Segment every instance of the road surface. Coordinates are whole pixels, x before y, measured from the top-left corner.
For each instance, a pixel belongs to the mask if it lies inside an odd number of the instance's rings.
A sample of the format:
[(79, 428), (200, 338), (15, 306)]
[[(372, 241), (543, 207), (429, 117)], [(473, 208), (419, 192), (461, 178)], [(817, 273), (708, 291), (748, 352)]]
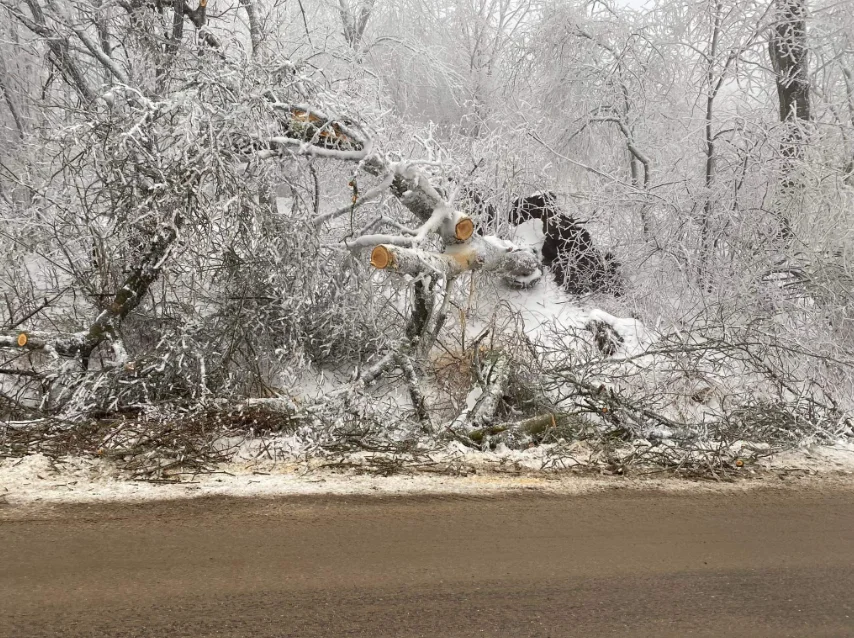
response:
[(706, 636), (785, 637), (854, 636), (854, 490), (814, 486), (806, 489), (756, 490), (744, 492), (674, 494), (620, 490), (589, 495), (457, 497), (309, 497), (268, 500), (204, 499), (142, 504), (80, 505), (23, 513), (0, 507), (0, 636), (266, 637), (547, 636)]

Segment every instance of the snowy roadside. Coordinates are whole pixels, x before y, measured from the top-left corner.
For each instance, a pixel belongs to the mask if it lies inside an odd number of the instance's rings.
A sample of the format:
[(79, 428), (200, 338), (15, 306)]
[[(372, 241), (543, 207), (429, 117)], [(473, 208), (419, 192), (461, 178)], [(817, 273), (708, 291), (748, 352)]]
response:
[(310, 495), (399, 495), (436, 494), (482, 496), (499, 493), (532, 492), (547, 494), (581, 494), (614, 489), (635, 489), (680, 492), (702, 490), (741, 490), (769, 484), (769, 480), (793, 477), (804, 479), (830, 479), (854, 486), (854, 443), (841, 442), (835, 446), (809, 446), (763, 458), (735, 475), (744, 480), (712, 481), (695, 481), (639, 472), (630, 477), (602, 476), (573, 472), (571, 467), (549, 467), (549, 450), (545, 446), (519, 451), (479, 452), (453, 446), (406, 465), (397, 455), (398, 473), (383, 477), (376, 473), (377, 455), (363, 453), (328, 459), (306, 459), (274, 462), (241, 459), (219, 466), (217, 472), (184, 477), (183, 482), (161, 484), (125, 479), (110, 461), (94, 458), (66, 457), (55, 461), (41, 454), (0, 460), (0, 506), (31, 506), (69, 503), (124, 502), (194, 498), (206, 496), (259, 497)]
[[(213, 401), (194, 412), (162, 412), (153, 406), (138, 422), (118, 420), (80, 431), (43, 420), (9, 423), (7, 454), (31, 453), (28, 457), (0, 459), (0, 505), (166, 499), (214, 495), (253, 496), (316, 494), (483, 494), (519, 490), (566, 493), (626, 487), (681, 490), (749, 484), (778, 476), (854, 477), (854, 436), (846, 413), (817, 407), (801, 385), (772, 383), (726, 343), (699, 337), (669, 340), (637, 319), (610, 314), (566, 293), (547, 277), (535, 287), (524, 291), (500, 289), (468, 299), (474, 305), (469, 320), (449, 321), (445, 333), (458, 335), (443, 348), (447, 357), (424, 362), (432, 366), (421, 382), (421, 392), (436, 405), (435, 426), (445, 423), (448, 434), (425, 436), (421, 426), (399, 415), (412, 413), (411, 395), (400, 385), (381, 383), (346, 394), (347, 401), (328, 400), (349, 382), (351, 370), (308, 369), (282, 384), (282, 397), (250, 400), (228, 408)], [(518, 357), (518, 386), (503, 394), (510, 410), (503, 417), (523, 420), (498, 422), (495, 432), (453, 426), (463, 404), (469, 411), (484, 389), (482, 378), (473, 386), (472, 367), (482, 366), (477, 341), (489, 333), (504, 334), (507, 321), (521, 339), (497, 342), (489, 347)], [(543, 237), (538, 219), (517, 227), (513, 241), (539, 252)], [(540, 430), (524, 428), (527, 418), (552, 417)], [(791, 450), (798, 440), (813, 442)]]

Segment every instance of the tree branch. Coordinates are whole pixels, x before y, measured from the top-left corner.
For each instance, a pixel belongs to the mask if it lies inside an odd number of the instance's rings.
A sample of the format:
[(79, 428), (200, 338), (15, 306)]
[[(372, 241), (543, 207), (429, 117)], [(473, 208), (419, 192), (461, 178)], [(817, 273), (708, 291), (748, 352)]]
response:
[(55, 31), (48, 27), (40, 5), (37, 0), (26, 0), (32, 17), (27, 16), (14, 5), (10, 4), (8, 0), (0, 0), (0, 4), (23, 25), (33, 33), (43, 38), (51, 53), (51, 61), (65, 78), (68, 84), (77, 90), (84, 102), (89, 103), (97, 100), (97, 95), (90, 87), (77, 61), (71, 54), (67, 38), (61, 36)]
[(312, 223), (317, 227), (321, 226), (324, 222), (334, 219), (352, 211), (368, 203), (383, 193), (391, 186), (394, 176), (392, 173), (387, 173), (378, 185), (374, 187), (361, 196), (353, 203), (323, 214), (316, 217)]

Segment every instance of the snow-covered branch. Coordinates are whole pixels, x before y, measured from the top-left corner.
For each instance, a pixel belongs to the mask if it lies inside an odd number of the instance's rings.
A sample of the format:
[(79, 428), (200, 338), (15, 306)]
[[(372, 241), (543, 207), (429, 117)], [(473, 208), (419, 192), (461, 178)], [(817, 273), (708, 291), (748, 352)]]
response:
[(13, 333), (0, 335), (0, 348), (20, 348), (28, 350), (42, 350), (64, 357), (80, 357), (85, 360), (98, 345), (106, 339), (114, 339), (121, 323), (128, 314), (139, 305), (151, 285), (159, 276), (178, 236), (181, 220), (178, 216), (169, 223), (163, 223), (153, 235), (146, 251), (131, 269), (110, 303), (106, 304), (86, 330), (70, 334), (17, 331)]
[(388, 173), (383, 177), (378, 185), (372, 188), (356, 199), (353, 203), (320, 215), (313, 220), (314, 226), (320, 226), (325, 222), (334, 219), (350, 212), (372, 201), (384, 193), (391, 185), (394, 178), (394, 174)]
[(483, 426), (491, 421), (505, 390), (510, 375), (510, 362), (507, 356), (497, 352), (493, 352), (484, 372), (482, 387), (477, 386), (468, 394), (466, 407), (457, 417), (450, 426), (452, 431), (468, 431), (475, 427)]

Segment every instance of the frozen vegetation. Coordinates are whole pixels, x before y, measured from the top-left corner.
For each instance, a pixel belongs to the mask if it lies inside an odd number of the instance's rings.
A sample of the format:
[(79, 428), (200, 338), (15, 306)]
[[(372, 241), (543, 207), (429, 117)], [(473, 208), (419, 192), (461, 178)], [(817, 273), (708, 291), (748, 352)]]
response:
[(849, 471), (854, 429), (854, 341), (851, 267), (854, 235), (854, 7), (851, 0), (805, 4), (800, 0), (650, 0), (640, 8), (610, 1), (430, 0), (130, 2), (0, 0), (0, 293), (0, 481), (48, 488), (40, 473), (102, 489), (117, 478), (213, 484), (221, 472), (313, 471), (333, 468), (352, 473), (465, 475), (488, 471), (630, 475), (661, 474), (723, 479), (792, 467)]

